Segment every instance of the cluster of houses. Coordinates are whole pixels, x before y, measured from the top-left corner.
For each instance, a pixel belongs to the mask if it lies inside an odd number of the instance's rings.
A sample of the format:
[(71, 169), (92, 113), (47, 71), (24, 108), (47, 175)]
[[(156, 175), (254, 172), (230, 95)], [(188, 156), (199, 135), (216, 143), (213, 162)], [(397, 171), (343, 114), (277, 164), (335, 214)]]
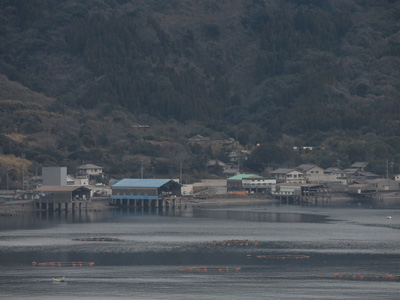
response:
[(35, 185), (36, 187), (33, 191), (34, 204), (36, 208), (47, 210), (59, 210), (72, 208), (73, 211), (76, 207), (81, 209), (83, 205), (87, 207), (88, 202), (90, 202), (91, 198), (99, 187), (94, 183), (97, 182), (97, 178), (103, 176), (103, 168), (92, 164), (85, 164), (76, 168), (76, 173), (75, 178), (67, 174), (67, 167), (42, 167), (42, 176), (36, 176), (31, 179), (31, 184)]
[(400, 176), (396, 176), (394, 181), (366, 171), (367, 163), (358, 161), (349, 168), (343, 170), (333, 167), (325, 169), (313, 164), (303, 164), (295, 168), (282, 167), (269, 172), (267, 176), (239, 173), (237, 168), (232, 168), (233, 175), (226, 179), (214, 180), (205, 180), (192, 184), (183, 184), (175, 179), (128, 179), (112, 182), (110, 187), (100, 187), (101, 183), (96, 184), (94, 179), (103, 176), (103, 168), (92, 164), (85, 164), (77, 168), (75, 176), (67, 175), (67, 167), (53, 167), (43, 168), (40, 180), (36, 182), (37, 186), (34, 191), (36, 207), (44, 209), (62, 209), (61, 205), (81, 205), (90, 201), (97, 189), (108, 190), (105, 194), (100, 195), (110, 197), (110, 204), (125, 206), (132, 206), (144, 205), (158, 207), (170, 202), (175, 204), (175, 197), (200, 197), (205, 194), (211, 195), (236, 194), (262, 194), (292, 200), (301, 202), (307, 200), (309, 196), (317, 197), (317, 195), (324, 197), (335, 192), (345, 192), (352, 196), (370, 196), (385, 191), (400, 191)]
[(400, 190), (400, 176), (396, 176), (394, 180), (382, 177), (376, 174), (364, 171), (368, 164), (364, 162), (356, 162), (349, 168), (343, 170), (333, 167), (325, 169), (313, 164), (305, 164), (301, 165), (296, 168), (290, 168), (284, 167), (271, 171), (268, 177), (264, 177), (253, 174), (239, 174), (227, 179), (227, 193), (267, 193), (279, 197), (301, 197), (305, 195), (314, 195), (318, 194), (324, 196), (333, 192), (345, 192), (352, 196), (373, 196), (380, 192)]
[[(83, 165), (77, 169), (77, 173), (80, 179), (87, 179), (84, 181), (77, 181), (72, 179), (67, 173), (67, 167), (48, 167), (42, 168), (42, 177), (41, 184), (34, 189), (33, 194), (33, 203), (36, 208), (49, 211), (76, 210), (87, 209), (95, 194), (98, 189), (110, 189), (103, 198), (113, 205), (119, 206), (142, 207), (152, 207), (157, 208), (167, 206), (176, 206), (177, 196), (181, 196), (181, 186), (177, 181), (170, 179), (124, 179), (113, 182), (111, 188), (96, 185), (88, 185), (92, 177), (102, 176), (102, 168), (94, 165)], [(181, 205), (181, 199), (179, 199), (179, 205)]]
[[(276, 197), (302, 201), (307, 197), (319, 195), (325, 196), (337, 192), (347, 193), (352, 196), (359, 197), (375, 195), (382, 191), (400, 191), (400, 175), (393, 180), (366, 171), (367, 162), (358, 162), (343, 170), (336, 167), (324, 169), (314, 164), (302, 164), (295, 168), (281, 167), (274, 170), (265, 170), (268, 175), (245, 174), (240, 172), (240, 162), (244, 160), (248, 154), (245, 150), (238, 150), (238, 142), (231, 138), (220, 140), (212, 140), (199, 134), (187, 140), (189, 144), (196, 144), (222, 146), (232, 150), (230, 157), (231, 163), (224, 163), (214, 159), (208, 162), (208, 167), (221, 166), (227, 179), (213, 180), (205, 180), (192, 184), (183, 184), (175, 179), (124, 179), (120, 181), (110, 182), (110, 187), (101, 187), (102, 183), (96, 183), (99, 177), (103, 177), (103, 168), (92, 164), (85, 164), (78, 167), (74, 176), (68, 175), (65, 167), (42, 168), (42, 176), (34, 178), (36, 196), (41, 202), (37, 203), (39, 207), (53, 205), (53, 208), (61, 203), (87, 201), (99, 190), (104, 191), (99, 195), (111, 197), (111, 204), (118, 205), (153, 205), (158, 206), (171, 201), (176, 197), (196, 197), (229, 194), (262, 194)], [(55, 198), (64, 200), (56, 202)]]
[(104, 177), (103, 168), (99, 166), (92, 164), (84, 164), (77, 167), (75, 175), (67, 174), (67, 167), (61, 167), (61, 171), (59, 171), (60, 167), (46, 167), (42, 168), (42, 176), (35, 176), (31, 178), (29, 183), (33, 186), (38, 187), (44, 185), (59, 185), (82, 186), (88, 186), (92, 183), (96, 182), (98, 177)]

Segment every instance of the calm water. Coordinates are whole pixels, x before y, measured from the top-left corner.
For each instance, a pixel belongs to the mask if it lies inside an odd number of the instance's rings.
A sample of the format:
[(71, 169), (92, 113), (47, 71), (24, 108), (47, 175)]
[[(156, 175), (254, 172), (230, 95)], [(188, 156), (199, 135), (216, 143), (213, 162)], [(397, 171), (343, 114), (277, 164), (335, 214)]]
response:
[[(172, 211), (161, 213), (113, 210), (69, 215), (31, 213), (16, 217), (0, 217), (0, 299), (399, 299), (400, 285), (400, 209), (390, 206), (378, 208), (357, 206), (340, 207), (258, 206), (210, 209), (198, 209), (194, 211)], [(73, 240), (102, 237), (119, 239), (115, 241), (87, 241)], [(65, 277), (67, 282), (53, 283), (53, 277)], [(46, 262), (46, 266), (37, 265)]]

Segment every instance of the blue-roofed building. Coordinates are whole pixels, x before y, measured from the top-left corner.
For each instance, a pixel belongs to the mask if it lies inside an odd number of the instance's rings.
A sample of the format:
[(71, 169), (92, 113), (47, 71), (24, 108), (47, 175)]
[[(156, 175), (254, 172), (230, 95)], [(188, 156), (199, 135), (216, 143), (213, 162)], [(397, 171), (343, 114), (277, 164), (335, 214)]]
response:
[(177, 182), (171, 179), (123, 179), (112, 185), (112, 204), (119, 206), (148, 207), (158, 207), (171, 203), (175, 206), (175, 198), (181, 196), (181, 185)]

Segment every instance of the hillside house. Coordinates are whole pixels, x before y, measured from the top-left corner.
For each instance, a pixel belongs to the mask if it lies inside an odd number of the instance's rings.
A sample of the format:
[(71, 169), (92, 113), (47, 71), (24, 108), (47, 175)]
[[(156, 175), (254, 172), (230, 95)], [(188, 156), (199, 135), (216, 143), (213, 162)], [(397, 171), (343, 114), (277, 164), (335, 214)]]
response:
[(207, 164), (207, 167), (210, 168), (216, 167), (217, 165), (222, 167), (222, 171), (225, 176), (232, 176), (236, 174), (237, 172), (237, 166), (231, 163), (225, 163), (219, 160), (209, 160)]
[(227, 146), (234, 145), (238, 146), (239, 144), (239, 142), (232, 138), (227, 138), (229, 139), (217, 140), (212, 141), (212, 144), (217, 145), (223, 145)]
[(350, 167), (352, 169), (356, 169), (358, 171), (365, 171), (365, 170), (368, 165), (368, 163), (366, 162), (357, 162), (353, 163)]
[(316, 165), (312, 164), (303, 164), (299, 166), (296, 169), (301, 172), (307, 177), (307, 176), (320, 175), (324, 173), (324, 170)]
[(93, 164), (85, 164), (80, 166), (76, 168), (77, 175), (75, 175), (79, 178), (80, 177), (91, 177), (102, 176), (103, 174), (103, 168), (99, 166), (97, 166)]
[(343, 185), (347, 185), (347, 179), (348, 181), (347, 175), (345, 171), (337, 168), (335, 167), (331, 167), (324, 170), (324, 174), (320, 176), (318, 176), (317, 181), (315, 180), (312, 182), (322, 182), (333, 183)]
[(223, 172), (225, 176), (230, 177), (238, 173), (238, 170), (237, 165), (235, 165), (231, 163), (226, 163), (228, 164), (225, 164)]
[(194, 136), (188, 139), (188, 143), (193, 145), (194, 144), (204, 144), (209, 142), (211, 140), (207, 137), (203, 137), (202, 135), (198, 135)]
[(303, 173), (293, 169), (287, 168), (280, 168), (271, 172), (271, 175), (275, 177), (277, 183), (283, 183), (281, 182), (290, 183), (297, 183), (301, 184), (307, 182)]
[(78, 179), (73, 177), (69, 175), (67, 175), (67, 185), (80, 186), (85, 186), (89, 185), (89, 181), (88, 178), (78, 178)]
[(324, 170), (324, 172), (325, 175), (335, 175), (339, 178), (346, 178), (347, 176), (346, 172), (343, 170), (335, 167), (331, 167)]

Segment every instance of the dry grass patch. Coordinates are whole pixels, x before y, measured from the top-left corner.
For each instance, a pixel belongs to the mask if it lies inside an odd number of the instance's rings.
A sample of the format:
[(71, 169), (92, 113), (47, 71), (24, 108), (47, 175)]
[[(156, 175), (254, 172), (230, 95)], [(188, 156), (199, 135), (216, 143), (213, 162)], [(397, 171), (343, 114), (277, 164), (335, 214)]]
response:
[(13, 155), (0, 155), (0, 165), (6, 166), (9, 169), (13, 168), (18, 169), (22, 169), (22, 165), (23, 167), (24, 165), (25, 169), (32, 164), (32, 162), (26, 159), (24, 159), (20, 157), (16, 157), (16, 156), (12, 154)]
[(6, 136), (14, 141), (19, 143), (23, 141), (26, 137), (27, 136), (22, 134), (16, 133), (12, 133), (10, 134), (5, 134), (5, 136)]

